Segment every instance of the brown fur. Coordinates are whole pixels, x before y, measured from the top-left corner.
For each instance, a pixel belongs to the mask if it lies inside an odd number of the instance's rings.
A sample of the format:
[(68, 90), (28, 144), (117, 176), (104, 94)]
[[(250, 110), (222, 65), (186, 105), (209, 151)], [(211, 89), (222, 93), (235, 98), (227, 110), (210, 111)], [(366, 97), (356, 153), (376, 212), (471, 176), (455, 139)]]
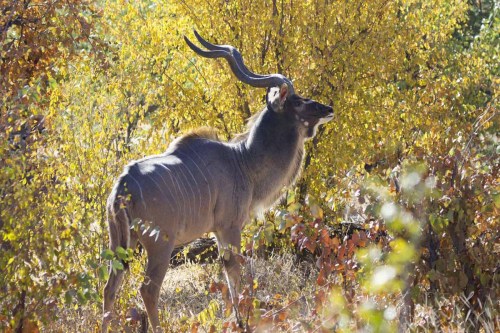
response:
[(221, 141), (218, 136), (216, 129), (209, 127), (206, 126), (194, 129), (193, 129), (188, 132), (177, 139), (177, 145), (180, 146), (187, 144), (192, 141), (194, 140), (201, 139), (205, 139), (213, 141)]

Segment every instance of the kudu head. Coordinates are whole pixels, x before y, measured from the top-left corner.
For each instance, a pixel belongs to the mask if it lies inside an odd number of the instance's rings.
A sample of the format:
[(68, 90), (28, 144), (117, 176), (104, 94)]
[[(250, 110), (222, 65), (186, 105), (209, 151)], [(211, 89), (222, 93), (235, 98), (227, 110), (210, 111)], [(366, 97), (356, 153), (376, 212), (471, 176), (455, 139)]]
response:
[(263, 75), (254, 73), (249, 70), (244, 63), (240, 52), (235, 48), (229, 45), (215, 45), (210, 43), (204, 39), (194, 30), (195, 38), (208, 50), (204, 50), (193, 44), (185, 35), (184, 38), (189, 47), (195, 52), (200, 55), (207, 58), (225, 58), (228, 62), (235, 76), (241, 81), (252, 86), (267, 88), (266, 100), (267, 104), (267, 109), (275, 113), (290, 124), (296, 125), (304, 134), (305, 138), (312, 138), (316, 133), (318, 126), (329, 121), (333, 118), (333, 110), (331, 106), (325, 105), (313, 100), (302, 97), (296, 94), (292, 82), (288, 78), (280, 74), (273, 74)]

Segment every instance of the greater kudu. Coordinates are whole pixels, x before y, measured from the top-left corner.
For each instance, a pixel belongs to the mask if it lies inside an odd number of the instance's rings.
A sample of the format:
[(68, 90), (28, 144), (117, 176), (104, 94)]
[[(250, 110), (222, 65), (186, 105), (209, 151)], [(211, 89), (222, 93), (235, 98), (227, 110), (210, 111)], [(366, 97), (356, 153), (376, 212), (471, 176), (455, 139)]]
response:
[[(332, 107), (296, 95), (291, 80), (279, 74), (263, 75), (252, 73), (244, 64), (239, 52), (231, 46), (214, 45), (206, 41), (195, 31), (196, 38), (208, 50), (202, 50), (185, 37), (187, 43), (191, 49), (201, 56), (211, 58), (225, 58), (238, 79), (252, 86), (269, 88), (266, 96), (267, 107), (256, 116), (248, 132), (232, 142), (222, 142), (203, 132), (194, 132), (176, 139), (163, 154), (148, 157), (128, 164), (116, 183), (109, 197), (107, 205), (109, 225), (110, 248), (114, 250), (119, 246), (126, 248), (134, 247), (139, 240), (147, 252), (148, 261), (145, 280), (140, 290), (153, 331), (159, 331), (158, 301), (160, 288), (167, 269), (172, 251), (175, 246), (189, 242), (211, 231), (216, 235), (220, 251), (240, 248), (241, 230), (253, 212), (269, 208), (279, 198), (283, 188), (293, 183), (300, 171), (305, 140), (314, 136), (319, 125), (333, 119)], [(124, 270), (114, 272), (110, 267), (108, 280), (104, 290), (104, 309), (103, 332), (107, 330), (116, 292), (122, 282)], [(232, 251), (225, 251), (224, 264), (232, 300), (236, 300), (240, 274), (240, 265)], [(142, 222), (157, 230), (155, 237), (137, 231), (132, 226)]]

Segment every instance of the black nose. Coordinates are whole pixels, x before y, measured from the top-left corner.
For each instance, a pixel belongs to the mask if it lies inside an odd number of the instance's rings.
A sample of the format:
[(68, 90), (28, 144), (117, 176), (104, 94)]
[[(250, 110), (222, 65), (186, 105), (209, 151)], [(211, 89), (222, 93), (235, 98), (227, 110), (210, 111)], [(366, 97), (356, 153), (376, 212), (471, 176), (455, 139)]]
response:
[(321, 105), (321, 111), (322, 111), (329, 114), (329, 115), (333, 114), (333, 108), (331, 106), (325, 105)]

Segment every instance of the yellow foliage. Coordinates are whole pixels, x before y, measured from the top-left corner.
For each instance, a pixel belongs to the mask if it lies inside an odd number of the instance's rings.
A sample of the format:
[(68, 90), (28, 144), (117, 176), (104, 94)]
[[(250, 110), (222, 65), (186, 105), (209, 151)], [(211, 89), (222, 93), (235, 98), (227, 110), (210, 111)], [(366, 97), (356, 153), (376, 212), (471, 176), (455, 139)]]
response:
[[(356, 177), (364, 175), (367, 165), (381, 165), (389, 171), (402, 159), (409, 157), (419, 160), (436, 155), (448, 155), (457, 142), (464, 145), (487, 104), (493, 114), (498, 114), (498, 44), (491, 35), (498, 35), (498, 21), (469, 47), (454, 41), (454, 34), (461, 32), (468, 20), (470, 1), (462, 0), (422, 1), (418, 0), (250, 1), (141, 1), (107, 0), (100, 7), (88, 6), (86, 1), (69, 1), (78, 7), (51, 8), (52, 24), (42, 24), (48, 35), (36, 46), (48, 48), (39, 66), (32, 60), (36, 47), (10, 54), (6, 44), (15, 41), (21, 31), (14, 27), (2, 35), (2, 73), (9, 73), (1, 80), (5, 97), (1, 98), (0, 246), (7, 254), (0, 258), (0, 286), (9, 296), (0, 302), (2, 310), (14, 308), (22, 298), (45, 299), (61, 304), (74, 302), (97, 304), (103, 281), (98, 278), (106, 261), (99, 254), (107, 248), (105, 210), (106, 199), (113, 181), (130, 160), (164, 151), (172, 140), (188, 130), (204, 126), (215, 127), (222, 139), (230, 139), (244, 129), (246, 119), (263, 108), (264, 91), (243, 84), (235, 79), (225, 62), (199, 58), (184, 44), (183, 35), (191, 37), (193, 27), (213, 43), (234, 45), (240, 50), (248, 67), (256, 73), (282, 73), (293, 80), (299, 94), (333, 105), (337, 117), (308, 144), (300, 191), (317, 197), (320, 203), (313, 205), (313, 216), (335, 222), (351, 199), (349, 190), (356, 186)], [(41, 303), (31, 304), (24, 311), (51, 318), (50, 309)], [(485, 129), (499, 127), (493, 116), (483, 124)], [(212, 303), (209, 312), (199, 314), (211, 319), (218, 307)], [(27, 139), (21, 135), (32, 127)], [(39, 9), (33, 9), (34, 18), (39, 16)], [(7, 17), (0, 20), (0, 29), (6, 21)], [(79, 7), (76, 17), (69, 15)], [(1, 1), (2, 10), (9, 6)]]

